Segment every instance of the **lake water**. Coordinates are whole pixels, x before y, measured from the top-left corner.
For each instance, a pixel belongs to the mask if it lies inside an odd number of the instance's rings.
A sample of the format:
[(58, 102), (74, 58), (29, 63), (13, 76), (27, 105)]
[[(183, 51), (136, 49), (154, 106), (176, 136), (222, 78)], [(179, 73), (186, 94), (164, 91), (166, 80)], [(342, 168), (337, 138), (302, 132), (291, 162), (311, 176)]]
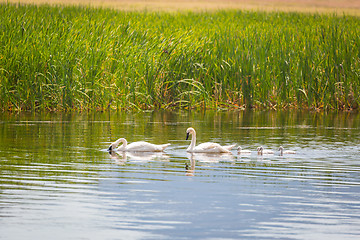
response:
[[(328, 239), (360, 239), (360, 114), (340, 113), (268, 112), (208, 112), (103, 113), (69, 114), (0, 114), (0, 239)], [(197, 143), (211, 141), (223, 144), (235, 144), (253, 151), (251, 155), (238, 155), (234, 149), (233, 154), (213, 155), (189, 154), (185, 151), (191, 141), (186, 141), (186, 129), (191, 126), (197, 130)], [(109, 154), (106, 150), (109, 144), (122, 136), (130, 142), (143, 140), (158, 144), (171, 142), (164, 154)], [(274, 155), (257, 156), (256, 149), (260, 145), (275, 151)], [(276, 150), (281, 145), (286, 149), (296, 150), (297, 154), (280, 157)]]

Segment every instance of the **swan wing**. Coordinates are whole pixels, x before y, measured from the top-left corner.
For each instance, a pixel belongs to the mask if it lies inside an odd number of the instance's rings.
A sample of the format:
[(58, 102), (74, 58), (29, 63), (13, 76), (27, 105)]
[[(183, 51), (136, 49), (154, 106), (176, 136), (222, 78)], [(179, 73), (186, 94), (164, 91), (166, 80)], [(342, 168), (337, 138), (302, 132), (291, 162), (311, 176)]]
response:
[(275, 153), (271, 150), (263, 150), (263, 154), (273, 154)]
[(150, 144), (146, 142), (134, 142), (127, 145), (126, 150), (127, 151), (131, 152), (135, 152), (139, 151), (140, 152), (149, 151), (149, 149), (152, 149)]
[(126, 147), (126, 151), (133, 152), (158, 152), (163, 151), (166, 147), (170, 145), (170, 144), (157, 145), (146, 142), (140, 141), (142, 142), (134, 142), (130, 144)]
[(230, 151), (226, 149), (220, 145), (216, 143), (207, 142), (209, 143), (204, 143), (200, 144), (193, 149), (193, 152), (211, 153), (226, 153)]
[(162, 151), (166, 149), (166, 148), (172, 144), (168, 143), (166, 144), (158, 145), (161, 150)]
[(223, 146), (223, 148), (227, 149), (229, 151), (237, 145), (230, 145), (228, 146)]
[(296, 154), (296, 151), (291, 150), (287, 150), (282, 153), (284, 154)]

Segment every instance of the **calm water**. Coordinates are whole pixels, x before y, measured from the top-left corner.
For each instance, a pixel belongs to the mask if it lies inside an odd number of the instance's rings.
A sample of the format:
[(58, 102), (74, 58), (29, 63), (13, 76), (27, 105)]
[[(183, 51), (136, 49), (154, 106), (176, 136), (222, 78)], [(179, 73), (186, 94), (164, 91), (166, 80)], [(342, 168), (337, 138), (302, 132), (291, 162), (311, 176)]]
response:
[[(323, 114), (292, 112), (227, 112), (223, 113), (207, 112), (186, 112), (176, 113), (159, 112), (155, 113), (35, 114), (8, 115), (1, 113), (0, 121), (0, 239), (360, 239), (360, 114)], [(237, 155), (235, 149), (232, 155), (190, 155), (185, 151), (190, 142), (185, 140), (188, 126), (193, 126), (197, 131), (197, 143), (212, 141), (222, 144), (237, 144), (254, 152), (250, 155)], [(130, 142), (142, 140), (160, 144), (169, 142), (173, 144), (163, 154), (121, 155), (117, 154), (111, 155), (105, 151), (111, 142), (123, 136)], [(260, 145), (275, 151), (281, 144), (286, 149), (296, 150), (298, 154), (281, 157), (277, 153), (269, 156), (258, 157), (254, 150)], [(191, 164), (190, 158), (196, 161), (195, 165)]]

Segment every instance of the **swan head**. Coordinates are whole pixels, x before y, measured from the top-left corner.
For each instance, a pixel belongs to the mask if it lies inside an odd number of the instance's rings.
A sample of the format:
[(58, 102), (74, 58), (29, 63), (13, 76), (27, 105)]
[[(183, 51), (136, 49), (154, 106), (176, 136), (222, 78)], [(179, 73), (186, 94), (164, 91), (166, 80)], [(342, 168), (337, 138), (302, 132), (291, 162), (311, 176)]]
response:
[(240, 145), (237, 149), (238, 152), (241, 152), (242, 149)]
[(261, 146), (257, 148), (258, 153), (259, 153), (263, 151), (263, 147)]
[(195, 133), (195, 129), (191, 127), (187, 129), (186, 134), (187, 132), (186, 140), (188, 140), (190, 134), (194, 134)]
[(124, 143), (127, 141), (123, 138), (121, 138), (116, 141), (110, 144), (109, 148), (108, 149), (109, 152), (114, 151), (118, 145), (122, 142), (123, 143)]
[(283, 150), (284, 150), (282, 146), (280, 146), (278, 150), (279, 152), (280, 150), (280, 156), (284, 155), (283, 154)]

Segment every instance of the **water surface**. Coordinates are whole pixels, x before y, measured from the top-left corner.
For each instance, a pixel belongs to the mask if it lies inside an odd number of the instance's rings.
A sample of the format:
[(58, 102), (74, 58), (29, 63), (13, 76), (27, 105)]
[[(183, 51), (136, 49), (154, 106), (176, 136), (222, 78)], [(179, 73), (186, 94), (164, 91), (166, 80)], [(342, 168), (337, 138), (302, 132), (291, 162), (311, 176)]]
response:
[[(360, 232), (360, 114), (342, 113), (256, 112), (152, 112), (148, 113), (29, 114), (1, 114), (0, 122), (0, 239), (220, 239), (359, 239)], [(225, 144), (237, 144), (253, 151), (251, 155), (237, 155), (236, 150), (231, 154), (219, 155), (189, 154), (185, 151), (190, 142), (185, 140), (188, 126), (196, 128), (198, 143), (209, 141)], [(122, 136), (130, 142), (143, 140), (155, 143), (172, 143), (163, 154), (110, 154), (105, 151), (109, 144)], [(275, 151), (274, 155), (258, 156), (255, 151), (259, 145)], [(281, 156), (276, 151), (281, 144), (286, 149), (296, 150), (298, 154)]]

